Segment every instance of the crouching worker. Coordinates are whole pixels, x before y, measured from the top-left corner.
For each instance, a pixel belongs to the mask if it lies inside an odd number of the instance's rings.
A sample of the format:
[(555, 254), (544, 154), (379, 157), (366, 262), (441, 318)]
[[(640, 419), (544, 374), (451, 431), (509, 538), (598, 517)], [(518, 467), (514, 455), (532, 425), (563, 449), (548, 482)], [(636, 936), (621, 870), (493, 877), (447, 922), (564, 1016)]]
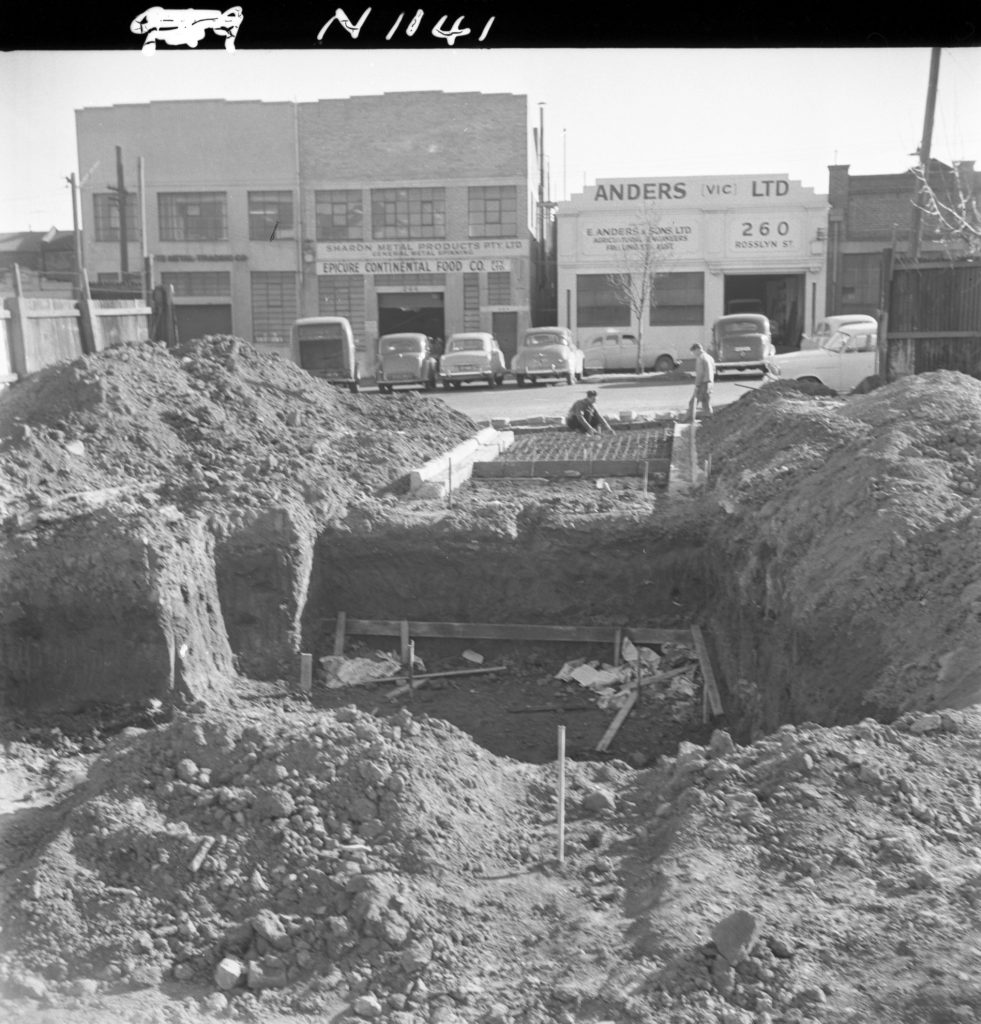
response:
[(595, 406), (597, 391), (589, 390), (584, 399), (577, 400), (570, 408), (565, 421), (568, 429), (591, 435), (599, 435), (601, 426), (613, 433), (612, 427)]

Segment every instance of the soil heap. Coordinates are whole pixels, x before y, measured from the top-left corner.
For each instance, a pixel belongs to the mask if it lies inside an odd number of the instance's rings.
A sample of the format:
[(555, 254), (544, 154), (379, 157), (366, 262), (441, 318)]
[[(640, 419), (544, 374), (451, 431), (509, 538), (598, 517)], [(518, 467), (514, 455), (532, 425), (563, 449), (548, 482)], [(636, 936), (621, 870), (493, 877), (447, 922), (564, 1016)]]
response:
[(343, 394), (282, 358), (261, 355), (239, 339), (213, 336), (172, 351), (161, 345), (122, 346), (40, 371), (0, 395), (0, 520), (5, 528), (0, 550), (0, 645), (7, 651), (0, 677), (0, 700), (69, 711), (88, 702), (124, 702), (215, 695), (236, 668), (268, 679), (294, 671), (314, 547), (325, 525), (342, 518), (349, 503), (398, 489), (409, 470), (475, 434), (473, 421), (435, 400), (421, 400), (412, 393), (386, 397)]

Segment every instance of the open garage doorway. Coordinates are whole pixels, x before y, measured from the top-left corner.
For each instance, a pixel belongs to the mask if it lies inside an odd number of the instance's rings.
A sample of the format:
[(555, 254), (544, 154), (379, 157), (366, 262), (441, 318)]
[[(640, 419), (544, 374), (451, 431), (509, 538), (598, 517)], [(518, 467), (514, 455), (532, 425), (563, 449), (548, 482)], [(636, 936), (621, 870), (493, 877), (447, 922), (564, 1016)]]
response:
[(398, 292), (378, 294), (378, 326), (379, 335), (407, 332), (419, 332), (434, 338), (445, 338), (444, 296), (442, 292), (430, 293), (415, 293)]
[(770, 319), (774, 344), (778, 351), (797, 350), (804, 325), (804, 274), (752, 274), (746, 275), (726, 274), (724, 284), (724, 307), (726, 313), (751, 312), (762, 312)]

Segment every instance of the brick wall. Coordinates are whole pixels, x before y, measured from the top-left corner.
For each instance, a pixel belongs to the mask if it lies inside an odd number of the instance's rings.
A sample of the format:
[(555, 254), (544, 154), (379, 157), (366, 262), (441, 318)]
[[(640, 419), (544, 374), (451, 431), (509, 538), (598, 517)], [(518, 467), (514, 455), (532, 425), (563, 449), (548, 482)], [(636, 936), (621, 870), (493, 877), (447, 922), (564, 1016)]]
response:
[(299, 104), (302, 174), (305, 181), (326, 180), (355, 182), (465, 179), (477, 183), (481, 178), (526, 177), (528, 166), (527, 98), (521, 95), (465, 93), (419, 92), (356, 97)]

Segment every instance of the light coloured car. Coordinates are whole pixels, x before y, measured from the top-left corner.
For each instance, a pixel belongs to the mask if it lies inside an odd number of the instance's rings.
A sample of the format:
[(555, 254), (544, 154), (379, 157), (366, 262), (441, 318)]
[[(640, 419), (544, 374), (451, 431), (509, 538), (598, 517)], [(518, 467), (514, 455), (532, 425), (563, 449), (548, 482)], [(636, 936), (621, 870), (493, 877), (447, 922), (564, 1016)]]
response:
[(506, 371), (505, 357), (495, 337), (490, 332), (463, 332), (450, 335), (446, 343), (444, 352), (439, 362), (438, 377), (445, 388), (454, 387), (459, 388), (464, 382), (484, 382), (493, 387), (502, 385)]
[(512, 359), (511, 370), (519, 387), (527, 382), (534, 383), (546, 381), (564, 380), (570, 384), (583, 379), (584, 353), (575, 345), (570, 329), (562, 327), (551, 326), (531, 328), (526, 330)]
[(852, 324), (833, 333), (820, 348), (779, 354), (770, 359), (771, 372), (781, 378), (809, 382), (818, 382), (840, 393), (851, 392), (862, 380), (876, 373), (877, 332), (874, 324)]
[(801, 335), (800, 350), (819, 348), (838, 330), (844, 327), (855, 325), (870, 325), (874, 331), (878, 326), (875, 317), (865, 314), (841, 314), (825, 317), (816, 324), (813, 333)]
[(584, 361), (584, 374), (632, 371), (636, 371), (638, 360), (638, 342), (635, 334), (614, 329), (600, 329), (594, 334), (590, 334), (583, 343)]

